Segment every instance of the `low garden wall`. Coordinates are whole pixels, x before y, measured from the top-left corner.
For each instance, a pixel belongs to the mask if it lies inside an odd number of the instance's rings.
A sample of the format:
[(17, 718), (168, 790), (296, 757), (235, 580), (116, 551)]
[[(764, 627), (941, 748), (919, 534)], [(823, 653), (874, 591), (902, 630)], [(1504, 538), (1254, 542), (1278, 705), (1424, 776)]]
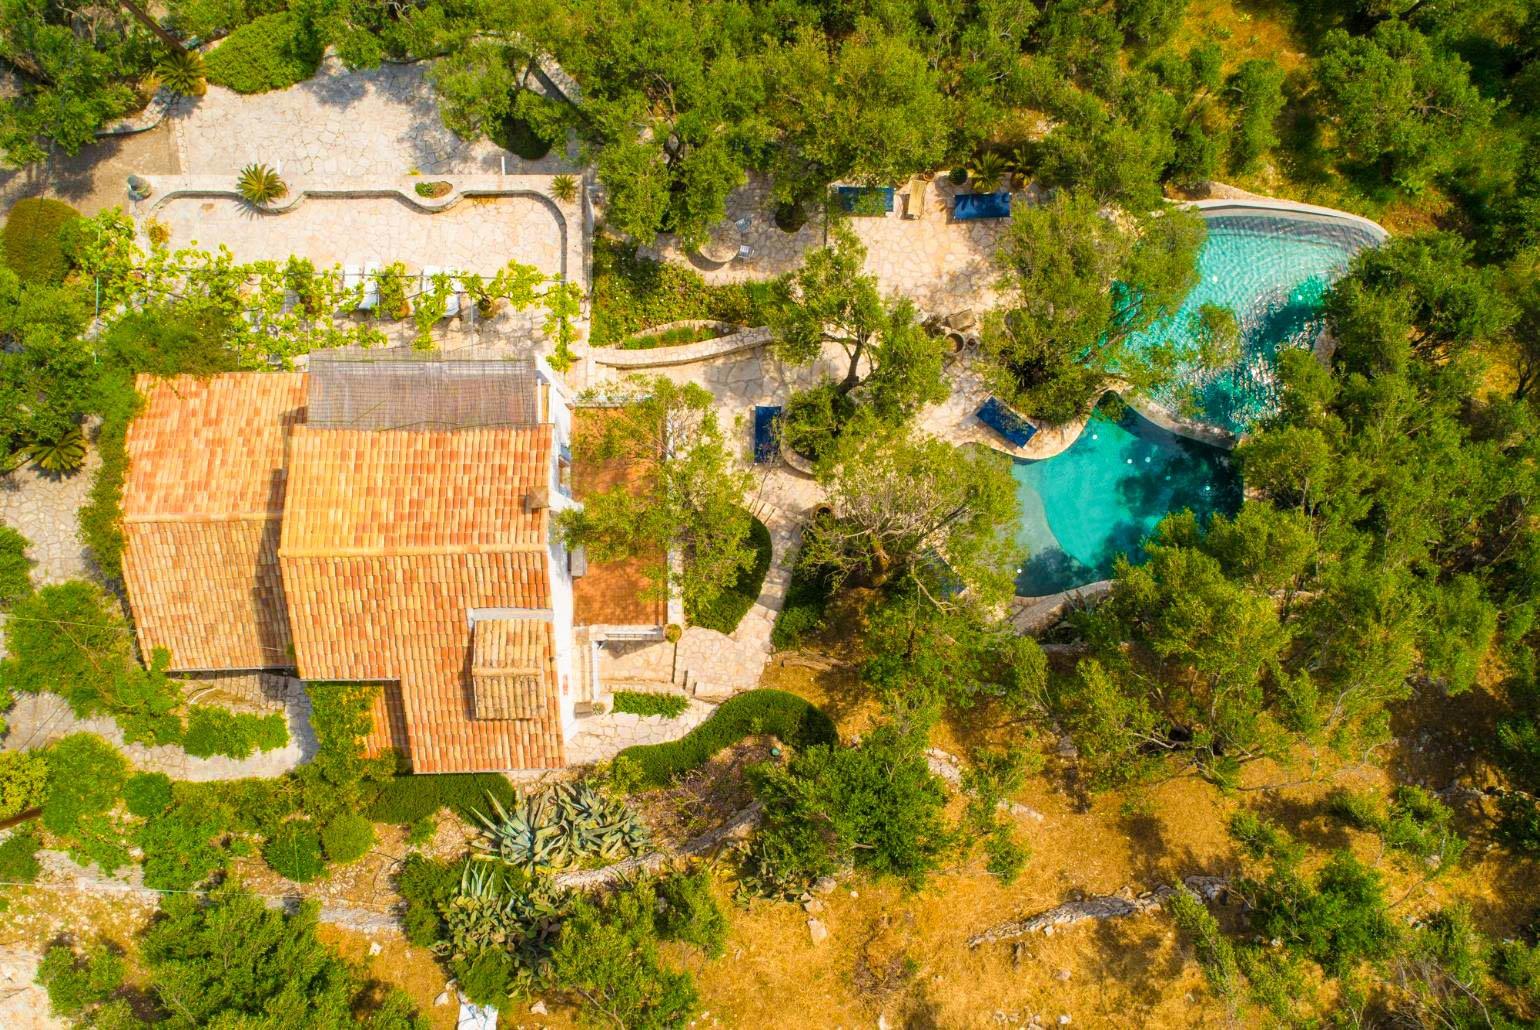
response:
[(646, 349), (631, 349), (616, 347), (593, 348), (587, 352), (591, 361), (611, 367), (636, 369), (679, 365), (712, 359), (765, 346), (771, 341), (771, 330), (767, 327), (754, 327), (724, 336), (694, 344)]

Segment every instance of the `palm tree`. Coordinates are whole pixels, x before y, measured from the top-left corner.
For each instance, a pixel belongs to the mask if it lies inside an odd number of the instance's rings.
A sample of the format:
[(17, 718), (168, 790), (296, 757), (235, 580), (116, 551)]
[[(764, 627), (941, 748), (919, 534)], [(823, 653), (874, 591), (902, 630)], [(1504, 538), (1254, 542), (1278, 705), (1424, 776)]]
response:
[(193, 97), (202, 96), (206, 91), (205, 67), (202, 57), (197, 51), (184, 51), (167, 54), (156, 66), (156, 74), (163, 86), (180, 95)]
[(237, 189), (241, 196), (250, 203), (257, 206), (263, 206), (286, 195), (288, 191), (285, 183), (272, 168), (265, 164), (254, 163), (248, 165), (243, 169), (237, 182)]

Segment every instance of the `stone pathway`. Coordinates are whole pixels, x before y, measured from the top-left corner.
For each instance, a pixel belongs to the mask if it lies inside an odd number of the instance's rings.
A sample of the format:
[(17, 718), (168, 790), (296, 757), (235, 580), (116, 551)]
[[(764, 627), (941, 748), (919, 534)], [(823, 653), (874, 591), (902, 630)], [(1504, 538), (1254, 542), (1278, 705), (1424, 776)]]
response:
[(97, 734), (118, 747), (137, 770), (162, 772), (177, 780), (203, 782), (253, 777), (268, 778), (279, 776), (311, 758), (317, 747), (309, 722), (310, 701), (298, 679), (261, 673), (263, 700), (248, 699), (245, 704), (226, 696), (217, 699), (197, 696), (199, 686), (208, 686), (206, 681), (188, 681), (185, 692), (191, 701), (202, 700), (239, 710), (283, 711), (291, 738), (285, 747), (255, 754), (240, 760), (219, 756), (195, 759), (176, 746), (151, 747), (140, 744), (126, 744), (117, 723), (110, 717), (77, 718), (62, 698), (51, 693), (19, 694), (13, 708), (4, 715), (8, 728), (0, 749), (16, 751), (41, 749), (57, 739), (79, 731)]
[(27, 554), (34, 564), (31, 571), (34, 585), (41, 586), (95, 576), (95, 568), (79, 538), (77, 513), (87, 498), (101, 460), (94, 447), (88, 450), (84, 468), (70, 475), (54, 476), (27, 465), (0, 477), (0, 521), (20, 532), (29, 542)]
[(39, 953), (17, 946), (0, 948), (0, 1025), (10, 1030), (64, 1030), (72, 1025), (69, 1021), (51, 1015), (47, 990), (34, 981), (41, 958)]
[(348, 71), (336, 57), (328, 57), (313, 78), (281, 91), (245, 96), (211, 85), (203, 98), (181, 104), (168, 120), (174, 128), (184, 174), (235, 174), (249, 162), (266, 162), (291, 176), (378, 177), (464, 172), (521, 174), (577, 170), (575, 145), (565, 152), (559, 147), (538, 161), (527, 161), (487, 141), (465, 142), (444, 127), (424, 63)]
[(568, 765), (587, 765), (607, 760), (626, 747), (661, 743), (678, 739), (708, 719), (715, 711), (716, 706), (691, 698), (688, 708), (677, 717), (641, 716), (629, 713), (609, 712), (602, 715), (580, 716), (575, 733), (566, 743)]

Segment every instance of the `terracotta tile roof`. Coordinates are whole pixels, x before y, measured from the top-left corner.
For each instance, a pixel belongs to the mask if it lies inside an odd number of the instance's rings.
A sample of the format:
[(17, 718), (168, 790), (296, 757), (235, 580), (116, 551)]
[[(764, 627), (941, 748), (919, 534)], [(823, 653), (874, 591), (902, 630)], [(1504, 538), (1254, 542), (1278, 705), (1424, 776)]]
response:
[(375, 431), (299, 428), (293, 433), (291, 468), (304, 471), (290, 476), (281, 547), (286, 554), (369, 555), (546, 548), (548, 540), (548, 508), (527, 509), (526, 498), (547, 493), (554, 427), (546, 424), (529, 427), (467, 430), (453, 432)]
[(186, 376), (164, 379), (141, 376), (136, 385), (146, 401), (125, 437), (129, 466), (123, 490), (124, 576), (141, 648), (166, 647), (172, 654), (172, 669), (245, 669), (292, 666), (293, 657), (276, 554), (284, 493), (286, 437), (305, 418), (306, 376), (295, 373), (234, 373), (202, 378)]
[[(551, 608), (547, 509), (526, 510), (525, 498), (549, 477), (552, 429), (546, 426), (442, 432), (299, 430), (293, 439), (280, 558), (302, 678), (397, 681), (408, 756), (416, 773), (560, 767), (564, 763), (556, 683), (544, 692), (530, 719), (477, 720), (472, 684), (472, 608)], [(399, 731), (378, 712), (372, 746), (400, 746)], [(383, 715), (394, 716), (388, 690)]]
[[(661, 553), (602, 563), (590, 561), (585, 574), (573, 580), (574, 618), (575, 625), (662, 626), (667, 622), (667, 602), (656, 581), (666, 559)], [(651, 474), (651, 463), (625, 458), (604, 461), (581, 457), (584, 436), (601, 432), (607, 422), (615, 417), (615, 408), (576, 408), (573, 415), (574, 457), (572, 476), (574, 498), (581, 500), (620, 485), (638, 493), (645, 488)]]
[(477, 719), (539, 719), (544, 698), (554, 690), (555, 674), (552, 626), (548, 619), (535, 617), (479, 619), (473, 629), (472, 664), (471, 672), (475, 713)]

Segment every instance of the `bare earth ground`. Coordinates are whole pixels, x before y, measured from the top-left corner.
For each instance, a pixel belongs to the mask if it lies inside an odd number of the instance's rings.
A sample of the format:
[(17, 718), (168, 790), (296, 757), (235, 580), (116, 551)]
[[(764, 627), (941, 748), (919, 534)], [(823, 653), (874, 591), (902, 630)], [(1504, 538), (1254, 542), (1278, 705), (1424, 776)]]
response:
[(7, 210), (18, 199), (29, 196), (46, 196), (65, 201), (88, 216), (110, 207), (127, 205), (126, 180), (129, 175), (173, 175), (182, 172), (170, 124), (164, 122), (157, 127), (138, 134), (108, 138), (86, 146), (74, 158), (59, 154), (46, 163), (19, 171), (0, 170), (0, 212)]

